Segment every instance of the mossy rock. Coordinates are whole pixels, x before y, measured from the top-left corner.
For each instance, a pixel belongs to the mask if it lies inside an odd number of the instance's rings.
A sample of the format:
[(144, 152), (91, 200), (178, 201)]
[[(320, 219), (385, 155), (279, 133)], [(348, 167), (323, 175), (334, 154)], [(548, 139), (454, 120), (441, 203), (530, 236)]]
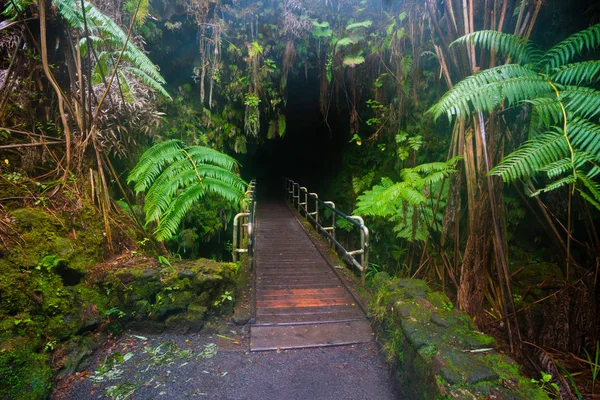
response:
[(0, 382), (0, 398), (6, 399), (23, 400), (34, 400), (46, 398), (50, 391), (51, 385), (52, 372), (48, 362), (48, 357), (44, 354), (36, 353), (38, 344), (26, 338), (20, 337), (11, 340), (0, 342)]
[(14, 220), (14, 226), (25, 243), (21, 248), (12, 248), (6, 259), (21, 268), (34, 268), (39, 266), (44, 257), (51, 256), (60, 261), (66, 275), (71, 270), (83, 275), (87, 269), (103, 258), (105, 243), (102, 223), (93, 210), (84, 209), (77, 213), (69, 213), (64, 217), (58, 214), (51, 214), (40, 208), (23, 208), (11, 211), (8, 215)]
[[(392, 363), (398, 366), (396, 372), (399, 382), (399, 386), (405, 388), (413, 399), (448, 398), (483, 399), (492, 396), (499, 398), (532, 399), (546, 399), (546, 394), (521, 375), (517, 364), (509, 359), (505, 360), (493, 350), (496, 345), (494, 338), (478, 332), (471, 318), (463, 312), (455, 310), (445, 294), (432, 292), (423, 280), (395, 279), (382, 283), (374, 298), (372, 309), (377, 318), (388, 334), (384, 348), (394, 349), (394, 353), (387, 353), (393, 358)], [(519, 382), (515, 387), (506, 387), (504, 382)]]
[(396, 290), (400, 298), (409, 299), (417, 299), (426, 297), (430, 290), (427, 284), (423, 281), (415, 279), (400, 279), (389, 282), (391, 290)]

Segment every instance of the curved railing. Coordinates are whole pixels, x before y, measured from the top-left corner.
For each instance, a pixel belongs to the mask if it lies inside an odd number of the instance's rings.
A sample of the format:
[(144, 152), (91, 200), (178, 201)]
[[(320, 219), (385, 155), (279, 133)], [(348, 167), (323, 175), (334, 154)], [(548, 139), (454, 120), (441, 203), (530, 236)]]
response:
[[(252, 180), (249, 184), (248, 188), (245, 194), (248, 200), (247, 209), (239, 213), (234, 217), (233, 228), (233, 238), (232, 253), (233, 261), (236, 262), (240, 253), (248, 253), (250, 266), (253, 266), (254, 246), (255, 241), (254, 222), (256, 203), (256, 181)], [(247, 243), (247, 247), (242, 247), (245, 240)]]
[[(297, 183), (287, 178), (284, 178), (284, 184), (286, 199), (298, 212), (311, 222), (317, 231), (327, 237), (332, 244), (341, 254), (343, 260), (354, 266), (361, 272), (361, 277), (364, 284), (365, 280), (365, 273), (368, 266), (369, 246), (369, 230), (365, 225), (362, 217), (348, 215), (337, 209), (333, 202), (320, 200), (317, 193), (309, 193), (306, 187), (301, 186)], [(360, 248), (352, 251), (347, 250), (336, 238), (336, 222), (337, 216), (343, 218), (359, 230), (360, 234)], [(321, 209), (327, 209), (332, 212), (331, 221), (324, 221), (322, 217)], [(310, 211), (309, 200), (314, 201), (314, 206)], [(360, 255), (359, 259), (355, 258)]]

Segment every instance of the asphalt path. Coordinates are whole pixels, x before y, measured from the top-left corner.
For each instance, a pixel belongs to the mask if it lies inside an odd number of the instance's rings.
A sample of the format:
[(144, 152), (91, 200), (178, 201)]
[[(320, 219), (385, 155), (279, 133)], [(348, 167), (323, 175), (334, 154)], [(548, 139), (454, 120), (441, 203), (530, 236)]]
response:
[(167, 333), (150, 335), (142, 333), (126, 332), (117, 339), (108, 343), (94, 355), (88, 370), (71, 376), (68, 384), (57, 385), (52, 394), (52, 399), (170, 399), (239, 399), (249, 400), (284, 399), (288, 400), (347, 399), (397, 399), (401, 398), (395, 391), (388, 369), (374, 343), (343, 346), (261, 352), (250, 352), (248, 326), (242, 327), (228, 323), (203, 329), (200, 333), (181, 334)]

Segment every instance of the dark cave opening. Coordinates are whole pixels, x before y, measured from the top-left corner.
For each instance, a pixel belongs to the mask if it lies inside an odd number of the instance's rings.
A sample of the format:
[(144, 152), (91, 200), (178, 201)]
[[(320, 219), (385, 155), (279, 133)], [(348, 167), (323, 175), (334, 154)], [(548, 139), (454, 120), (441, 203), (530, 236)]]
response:
[(320, 88), (317, 72), (309, 72), (307, 76), (303, 73), (293, 77), (288, 81), (288, 96), (285, 112), (287, 123), (286, 133), (283, 138), (270, 139), (248, 146), (248, 153), (239, 158), (243, 165), (242, 172), (245, 179), (256, 179), (258, 191), (262, 198), (281, 195), (283, 176), (291, 179), (312, 191), (318, 193), (331, 181), (342, 166), (342, 152), (349, 139), (348, 113), (345, 109), (337, 110), (333, 101), (326, 120), (320, 111), (319, 102)]

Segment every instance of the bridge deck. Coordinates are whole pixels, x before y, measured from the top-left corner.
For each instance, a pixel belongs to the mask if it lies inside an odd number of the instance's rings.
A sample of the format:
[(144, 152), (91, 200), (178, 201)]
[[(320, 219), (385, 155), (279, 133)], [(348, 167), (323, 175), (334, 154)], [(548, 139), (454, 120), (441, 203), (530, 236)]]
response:
[(319, 252), (289, 208), (283, 203), (259, 203), (256, 218), (256, 266), (255, 321), (251, 328), (252, 351), (337, 345), (366, 342), (371, 340), (372, 332), (362, 310), (332, 268)]

